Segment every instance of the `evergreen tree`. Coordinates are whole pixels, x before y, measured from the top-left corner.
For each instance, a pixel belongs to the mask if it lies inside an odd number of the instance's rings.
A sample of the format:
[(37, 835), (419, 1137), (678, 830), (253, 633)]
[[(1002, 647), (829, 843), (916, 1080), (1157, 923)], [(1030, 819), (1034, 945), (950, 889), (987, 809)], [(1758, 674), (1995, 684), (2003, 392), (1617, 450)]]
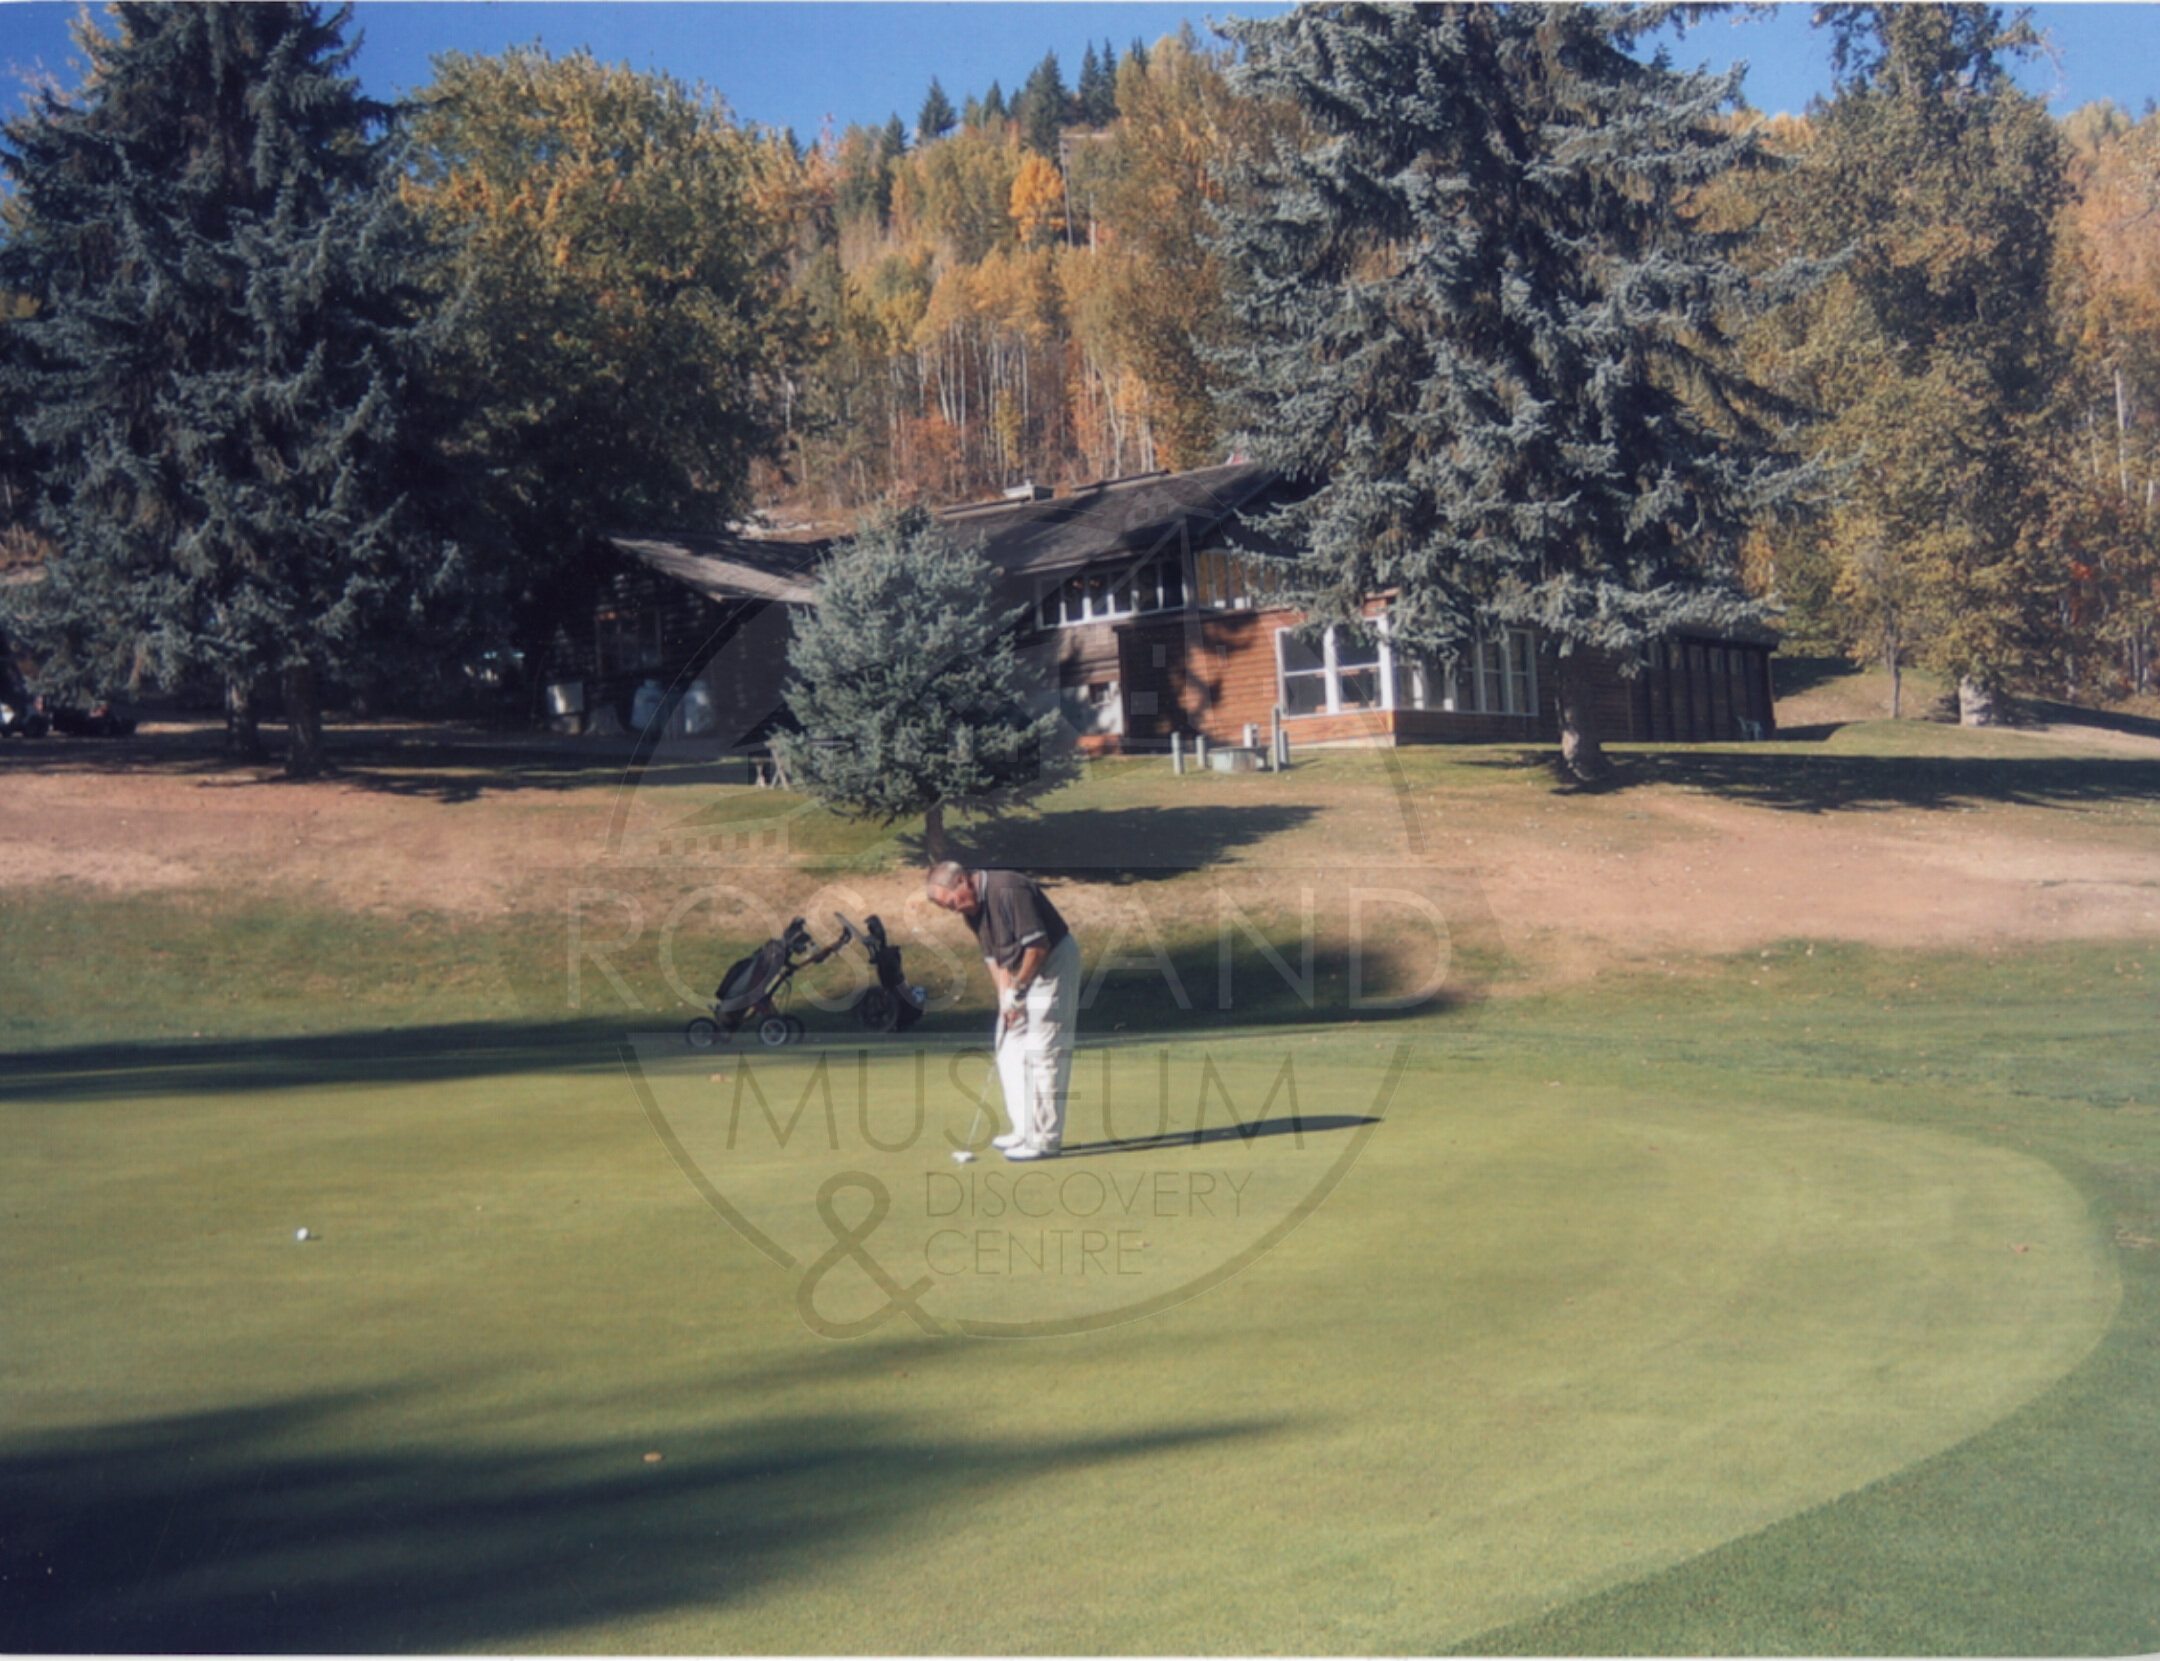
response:
[(1569, 5), (1376, 7), (1329, 4), (1231, 28), (1248, 52), (1242, 84), (1293, 101), (1320, 137), (1301, 152), (1281, 146), (1255, 166), (1259, 208), (1227, 218), (1222, 245), (1240, 279), (1235, 304), (1251, 344), (1236, 353), (1251, 454), (1314, 487), (1275, 527), (1305, 551), (1299, 597), (1318, 619), (1357, 626), (1368, 596), (1390, 595), (1388, 625), (1399, 647), (1450, 663), (1509, 626), (1535, 629), (1555, 669), (1564, 761), (1578, 779), (1604, 772), (1585, 667), (1594, 652), (1632, 673), (1646, 645), (1678, 630), (1729, 630), (1763, 614), (1740, 587), (1737, 546), (1752, 517), (1794, 491), (1803, 473), (1776, 445), (1760, 395), (1729, 366), (1724, 330), (1778, 287), (1741, 271), (1736, 235), (1706, 228), (1690, 209), (1706, 187), (1756, 157), (1756, 137), (1719, 116), (1737, 96), (1738, 78), (1680, 74), (1629, 53), (1631, 14)]
[(958, 118), (948, 97), (937, 78), (933, 78), (918, 116), (917, 129), (917, 144), (928, 143), (945, 136), (958, 124)]
[(1117, 62), (1114, 49), (1105, 42), (1104, 56), (1098, 56), (1092, 43), (1086, 48), (1075, 89), (1076, 113), (1081, 124), (1096, 129), (1107, 127), (1117, 115), (1116, 94)]
[(6, 168), (17, 184), (13, 231), (0, 255), (0, 287), (35, 299), (37, 314), (17, 326), (10, 387), (31, 405), (26, 431), (44, 455), (42, 516), (55, 548), (41, 582), (14, 591), (12, 627), (38, 649), (54, 688), (79, 695), (209, 672), (228, 686), (235, 745), (254, 744), (253, 689), (281, 681), (292, 737), (287, 769), (303, 775), (321, 767), (321, 682), (359, 667), (455, 576), (457, 561), (422, 519), (414, 490), (428, 482), (428, 434), (409, 378), (422, 344), (407, 283), (424, 251), (385, 167), (385, 112), (346, 75), (345, 10), (326, 19), (314, 5), (118, 4), (112, 9), (119, 33), (80, 32), (92, 73), (76, 96), (46, 95), (6, 129)]
[(983, 96), (979, 106), (979, 124), (986, 128), (993, 127), (1004, 122), (1008, 115), (1000, 85), (994, 79), (989, 88)]
[(1016, 99), (1012, 113), (1019, 122), (1023, 141), (1044, 158), (1055, 160), (1058, 154), (1060, 134), (1068, 119), (1069, 96), (1055, 52), (1051, 51), (1033, 70)]
[(1052, 750), (1059, 715), (1031, 716), (1014, 648), (1015, 615), (1004, 615), (990, 602), (990, 572), (978, 553), (954, 545), (928, 516), (918, 510), (876, 523), (837, 550), (821, 572), (817, 607), (798, 614), (790, 649), (791, 680), (785, 697), (801, 731), (776, 735), (773, 746), (793, 782), (837, 813), (886, 823), (922, 812), (931, 856), (946, 857), (944, 814), (948, 807), (986, 808), (1024, 800), (1069, 778), (1072, 760)]

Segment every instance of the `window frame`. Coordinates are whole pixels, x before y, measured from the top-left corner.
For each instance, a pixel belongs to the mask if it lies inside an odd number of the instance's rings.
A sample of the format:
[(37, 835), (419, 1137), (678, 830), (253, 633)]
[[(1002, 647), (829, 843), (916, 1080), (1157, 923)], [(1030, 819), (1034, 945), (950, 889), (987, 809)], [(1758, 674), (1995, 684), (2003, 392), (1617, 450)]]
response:
[(1120, 566), (1096, 565), (1037, 577), (1029, 618), (1040, 632), (1102, 624), (1186, 609), (1188, 585), (1180, 553), (1160, 554)]
[[(1389, 638), (1388, 620), (1384, 614), (1366, 620), (1373, 633), (1372, 658), (1343, 659), (1337, 624), (1324, 627), (1318, 645), (1321, 662), (1316, 666), (1290, 667), (1286, 645), (1293, 640), (1311, 650), (1312, 642), (1299, 638), (1304, 632), (1302, 626), (1284, 626), (1274, 631), (1278, 703), (1286, 720), (1392, 711), (1396, 708), (1396, 661)], [(1344, 674), (1371, 674), (1375, 683), (1372, 701), (1347, 701), (1342, 694)], [(1322, 691), (1321, 708), (1295, 709), (1290, 693), (1291, 681), (1318, 681)]]

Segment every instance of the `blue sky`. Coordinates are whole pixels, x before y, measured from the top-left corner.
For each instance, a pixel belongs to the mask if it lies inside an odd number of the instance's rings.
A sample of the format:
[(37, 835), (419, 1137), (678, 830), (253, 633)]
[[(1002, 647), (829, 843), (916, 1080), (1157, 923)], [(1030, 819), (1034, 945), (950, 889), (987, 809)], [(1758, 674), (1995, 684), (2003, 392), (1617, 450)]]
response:
[[(660, 69), (720, 92), (738, 117), (815, 138), (824, 122), (878, 124), (896, 112), (911, 126), (934, 74), (957, 105), (997, 81), (1009, 95), (1047, 51), (1056, 51), (1069, 86), (1088, 44), (1154, 41), (1188, 19), (1204, 34), (1210, 18), (1275, 12), (1282, 7), (1250, 4), (1185, 5), (1169, 0), (940, 0), (936, 3), (885, 3), (881, 0), (725, 0), (586, 3), (582, 0), (360, 0), (356, 22), (365, 39), (356, 67), (369, 92), (390, 97), (426, 84), (431, 54), (449, 50), (483, 53), (537, 41), (558, 54), (586, 45), (604, 60)], [(2134, 0), (2118, 4), (2042, 4), (2033, 9), (2059, 57), (2024, 67), (2019, 79), (2060, 113), (2105, 96), (2135, 113), (2160, 95), (2160, 4)], [(1770, 19), (1715, 18), (1683, 38), (1674, 54), (1685, 65), (1749, 59), (1748, 96), (1761, 108), (1797, 110), (1828, 86), (1827, 52), (1803, 5), (1785, 5)], [(79, 8), (72, 0), (0, 0), (0, 108), (19, 108), (26, 74), (45, 73), (66, 86), (80, 78), (66, 27)]]

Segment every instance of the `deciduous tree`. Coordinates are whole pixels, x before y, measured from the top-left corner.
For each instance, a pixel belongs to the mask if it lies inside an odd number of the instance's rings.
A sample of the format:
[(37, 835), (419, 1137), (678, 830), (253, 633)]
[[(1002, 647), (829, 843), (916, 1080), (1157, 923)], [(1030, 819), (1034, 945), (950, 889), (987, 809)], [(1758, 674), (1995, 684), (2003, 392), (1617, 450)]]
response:
[(443, 292), (464, 297), (463, 321), (446, 377), (472, 415), (462, 441), (471, 479), (494, 525), (515, 638), (530, 659), (554, 632), (589, 615), (597, 534), (616, 525), (716, 524), (747, 507), (751, 461), (770, 450), (800, 320), (785, 294), (794, 228), (759, 210), (753, 141), (713, 96), (664, 76), (605, 66), (583, 51), (558, 59), (535, 47), (490, 57), (444, 54), (415, 118), (416, 154), (406, 191), (456, 260)]
[[(1837, 96), (1816, 113), (1785, 213), (1805, 249), (1849, 258), (1809, 314), (1798, 357), (1812, 399), (1832, 416), (1818, 443), (1848, 468), (1847, 502), (1833, 523), (1858, 639), (1894, 665), (1905, 650), (1957, 684), (1966, 721), (1990, 720), (2000, 693), (2047, 670), (2063, 577), (2045, 550), (2044, 458), (2052, 397), (2064, 368), (2050, 307), (2055, 217), (2066, 190), (2060, 139), (2041, 106), (2012, 83), (2003, 60), (2032, 38), (1989, 5), (1829, 6)], [(1894, 624), (1880, 597), (1898, 595)]]

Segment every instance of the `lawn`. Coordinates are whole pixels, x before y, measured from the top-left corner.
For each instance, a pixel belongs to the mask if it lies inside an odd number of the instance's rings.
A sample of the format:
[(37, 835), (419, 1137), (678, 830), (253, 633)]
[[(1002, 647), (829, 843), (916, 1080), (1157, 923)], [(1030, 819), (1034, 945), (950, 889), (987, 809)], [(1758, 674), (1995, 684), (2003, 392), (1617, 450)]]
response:
[[(1136, 932), (1076, 1073), (1071, 1159), (1030, 1192), (993, 1156), (956, 1166), (980, 1086), (980, 999), (937, 1013), (920, 1048), (867, 1050), (814, 1010), (824, 1045), (783, 1055), (685, 1049), (658, 960), (622, 954), (639, 1008), (564, 1005), (563, 914), (370, 917), (229, 893), (13, 896), (1, 917), (7, 1277), (0, 1285), (0, 1635), (11, 1649), (845, 1652), (2127, 1653), (2160, 1648), (2160, 1037), (2157, 944), (2069, 940), (1930, 952), (1851, 945), (1794, 927), (1746, 952), (1608, 963), (1594, 979), (1539, 984), (1503, 934), (1466, 929), (1453, 996), (1414, 1012), (1308, 1008), (1294, 995), (1296, 907), (1255, 936), (1217, 933), (1208, 872), (1337, 868), (1400, 872), (1436, 823), (1642, 847), (1639, 797), (1566, 798), (1505, 752), (1315, 763), (1256, 820), (1205, 811), (1260, 782), (1099, 773), (1084, 809), (1191, 828), (1101, 885), (1153, 919), (1163, 958)], [(1698, 756), (1686, 785), (1799, 819), (1870, 812), (1857, 787), (1905, 812), (2140, 817), (2153, 807), (2143, 775), (1958, 750), (1953, 735), (1918, 778), (1868, 772), (1897, 746), (1873, 744), (1765, 802), (1767, 755)], [(795, 852), (802, 889), (878, 880), (873, 843), (829, 828)], [(643, 807), (661, 825), (756, 819), (754, 798), (685, 780)], [(1210, 996), (1222, 938), (1272, 992), (1222, 1011)], [(1312, 1007), (1333, 998), (1323, 897)], [(1166, 961), (1196, 993), (1183, 1011), (1162, 997)], [(1390, 804), (1431, 796), (1455, 817), (1407, 818)], [(1958, 768), (1954, 803), (1916, 801)]]

